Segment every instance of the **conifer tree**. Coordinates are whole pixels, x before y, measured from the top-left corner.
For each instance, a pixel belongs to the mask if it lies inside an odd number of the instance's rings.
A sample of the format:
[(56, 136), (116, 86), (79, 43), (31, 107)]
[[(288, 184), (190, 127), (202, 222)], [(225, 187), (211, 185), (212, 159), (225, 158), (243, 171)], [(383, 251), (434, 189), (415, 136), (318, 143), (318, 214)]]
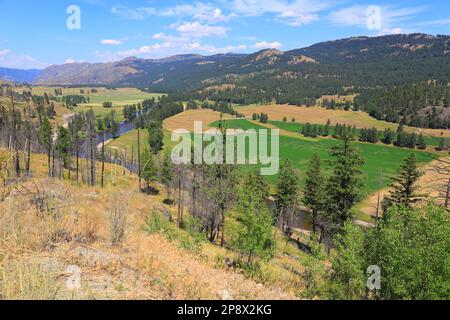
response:
[(38, 133), (39, 135), (39, 142), (44, 148), (47, 154), (48, 164), (48, 176), (51, 176), (51, 153), (53, 142), (53, 133), (51, 125), (47, 117), (44, 117)]
[(427, 146), (427, 145), (424, 138), (423, 134), (420, 134), (418, 139), (417, 144), (418, 149), (423, 150), (425, 150)]
[(325, 210), (323, 217), (324, 222), (328, 227), (327, 233), (331, 235), (340, 230), (344, 223), (352, 218), (351, 209), (361, 198), (361, 191), (363, 184), (362, 172), (361, 167), (365, 163), (359, 152), (351, 143), (349, 136), (345, 137), (340, 145), (333, 147), (330, 153), (331, 158), (330, 163), (333, 168), (333, 171), (327, 182), (326, 187), (327, 192)]
[(58, 131), (57, 138), (55, 142), (55, 149), (57, 153), (62, 160), (65, 168), (69, 168), (69, 162), (71, 147), (71, 141), (70, 137), (69, 132), (67, 129), (62, 126), (61, 125), (58, 129)]
[(174, 176), (173, 172), (174, 168), (174, 166), (171, 160), (169, 152), (165, 152), (163, 158), (161, 172), (161, 181), (165, 187), (166, 189), (167, 200), (170, 200), (170, 187), (172, 183)]
[(324, 196), (323, 191), (324, 179), (321, 170), (320, 158), (316, 152), (310, 161), (308, 170), (306, 174), (303, 202), (308, 208), (312, 210), (312, 223), (313, 233), (316, 233), (317, 219), (318, 213), (322, 208), (324, 200), (323, 198)]
[(385, 207), (389, 207), (393, 204), (408, 206), (420, 200), (421, 196), (416, 193), (417, 188), (415, 184), (422, 174), (417, 168), (415, 155), (412, 152), (405, 160), (400, 169), (398, 176), (393, 179), (393, 183), (390, 185), (393, 189), (389, 195), (385, 200)]
[(298, 191), (298, 176), (293, 167), (289, 159), (285, 159), (283, 163), (281, 164), (280, 169), (277, 186), (277, 198), (276, 202), (277, 214), (277, 220), (282, 219), (282, 225), (284, 226), (285, 222), (285, 218), (289, 210), (293, 210), (297, 201)]
[(141, 173), (141, 177), (143, 178), (147, 185), (147, 189), (149, 189), (152, 182), (156, 181), (157, 177), (157, 170), (154, 159), (152, 153), (149, 148), (145, 148), (142, 154), (141, 162), (142, 164)]

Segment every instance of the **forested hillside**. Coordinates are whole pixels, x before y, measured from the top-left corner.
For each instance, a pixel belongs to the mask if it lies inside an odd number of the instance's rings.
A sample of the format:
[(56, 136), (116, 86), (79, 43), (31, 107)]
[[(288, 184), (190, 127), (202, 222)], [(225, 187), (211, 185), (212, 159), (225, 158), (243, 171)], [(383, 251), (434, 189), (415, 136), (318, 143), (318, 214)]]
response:
[[(207, 56), (185, 55), (153, 60), (130, 58), (115, 63), (97, 64), (76, 64), (48, 67), (35, 82), (50, 84), (104, 84), (120, 86), (135, 86), (156, 92), (182, 92), (186, 99), (217, 100), (241, 104), (275, 102), (281, 104), (314, 105), (322, 95), (335, 95), (360, 94), (355, 108), (361, 108), (376, 118), (418, 126), (444, 128), (448, 126), (447, 112), (450, 76), (450, 36), (440, 35), (411, 34), (374, 37), (357, 37), (321, 43), (305, 48), (285, 52), (269, 49), (246, 55), (231, 54)], [(430, 81), (429, 85), (422, 84)]]

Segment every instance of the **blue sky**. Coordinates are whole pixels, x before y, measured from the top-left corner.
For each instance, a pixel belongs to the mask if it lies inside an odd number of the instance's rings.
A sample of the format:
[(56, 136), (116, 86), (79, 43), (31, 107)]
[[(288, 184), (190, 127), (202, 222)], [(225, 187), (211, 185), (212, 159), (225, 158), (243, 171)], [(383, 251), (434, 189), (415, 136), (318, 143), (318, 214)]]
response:
[[(233, 52), (248, 53), (271, 47), (283, 50), (299, 48), (323, 41), (361, 35), (373, 36), (383, 34), (421, 32), (433, 34), (450, 34), (450, 0), (427, 1), (423, 0), (394, 1), (314, 0), (238, 0), (160, 1), (136, 0), (132, 1), (110, 0), (0, 0), (0, 66), (15, 68), (41, 68), (53, 64), (80, 62), (98, 62), (115, 61), (131, 56), (147, 58), (157, 58), (186, 53), (211, 54)], [(67, 19), (74, 25), (80, 17), (80, 28), (67, 28)], [(74, 11), (67, 12), (70, 5), (76, 5), (80, 10), (79, 16)]]

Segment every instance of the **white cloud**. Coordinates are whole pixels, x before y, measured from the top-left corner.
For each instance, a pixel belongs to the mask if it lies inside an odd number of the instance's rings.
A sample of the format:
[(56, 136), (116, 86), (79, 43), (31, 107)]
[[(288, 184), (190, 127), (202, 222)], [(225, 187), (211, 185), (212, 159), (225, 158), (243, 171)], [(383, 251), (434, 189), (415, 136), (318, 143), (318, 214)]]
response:
[(9, 49), (2, 49), (0, 52), (0, 65), (4, 67), (10, 68), (29, 69), (44, 68), (49, 65), (39, 61), (29, 55), (25, 54), (18, 55), (14, 53)]
[(69, 58), (65, 60), (64, 63), (67, 64), (83, 63), (85, 62), (84, 60), (80, 60), (78, 61), (72, 58)]
[(119, 45), (123, 43), (123, 40), (119, 39), (104, 39), (100, 41), (102, 43), (100, 44), (109, 45)]
[(225, 15), (221, 9), (208, 3), (196, 2), (192, 4), (188, 4), (178, 5), (162, 9), (156, 12), (157, 15), (164, 16), (186, 17), (189, 16), (196, 20), (212, 23), (225, 22), (236, 16), (233, 14)]
[(398, 34), (407, 33), (401, 28), (383, 28), (385, 29), (381, 29), (378, 33), (379, 36), (385, 35)]
[(235, 12), (244, 16), (252, 17), (253, 16), (260, 16), (266, 14), (274, 14), (276, 21), (292, 26), (301, 26), (319, 20), (319, 12), (330, 7), (331, 5), (329, 1), (319, 0), (314, 1), (310, 0), (296, 0), (292, 1), (286, 0), (233, 0), (232, 7)]
[(268, 48), (277, 49), (281, 48), (282, 44), (280, 42), (276, 41), (272, 42), (263, 41), (255, 43), (253, 47), (259, 49), (264, 49)]
[(236, 15), (233, 14), (225, 15), (221, 9), (208, 3), (196, 2), (192, 4), (185, 4), (159, 9), (148, 7), (131, 8), (127, 6), (118, 5), (114, 6), (110, 9), (111, 12), (123, 18), (135, 20), (140, 20), (152, 15), (170, 17), (191, 17), (196, 20), (212, 23), (224, 22), (228, 21)]
[(10, 53), (12, 51), (9, 49), (3, 49), (1, 50), (0, 51), (0, 57), (2, 57)]
[(138, 56), (144, 58), (161, 58), (173, 55), (192, 53), (195, 53), (208, 55), (221, 53), (240, 52), (244, 52), (249, 48), (246, 44), (231, 45), (220, 47), (208, 44), (204, 44), (199, 40), (194, 40), (184, 37), (167, 36), (163, 34), (157, 34), (158, 37), (163, 40), (163, 42), (144, 46), (115, 53), (109, 52), (95, 52), (96, 56), (108, 61), (113, 61), (132, 56)]
[(182, 22), (176, 23), (170, 26), (172, 28), (179, 32), (181, 35), (189, 37), (197, 38), (213, 36), (225, 36), (227, 31), (226, 27), (221, 26), (217, 26), (205, 25), (197, 21), (192, 22)]

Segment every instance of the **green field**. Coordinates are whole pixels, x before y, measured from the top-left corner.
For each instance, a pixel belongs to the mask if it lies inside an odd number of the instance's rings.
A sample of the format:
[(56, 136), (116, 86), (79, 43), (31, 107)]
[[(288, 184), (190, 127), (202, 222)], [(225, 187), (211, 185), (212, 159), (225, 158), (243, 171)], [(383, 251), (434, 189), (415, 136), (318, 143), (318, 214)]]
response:
[[(78, 112), (86, 111), (92, 108), (96, 116), (103, 116), (110, 113), (114, 109), (116, 113), (117, 120), (121, 121), (125, 120), (122, 112), (123, 106), (137, 104), (147, 99), (158, 98), (162, 95), (158, 93), (148, 93), (132, 88), (123, 88), (121, 89), (100, 91), (97, 93), (86, 95), (84, 96), (89, 97), (89, 103), (79, 104), (74, 110)], [(104, 108), (102, 103), (111, 101), (114, 106), (111, 108)]]
[[(369, 194), (387, 186), (390, 182), (390, 178), (396, 174), (402, 162), (411, 152), (415, 153), (419, 164), (426, 163), (436, 158), (434, 154), (427, 152), (376, 144), (353, 142), (359, 149), (365, 161), (363, 169), (365, 173), (366, 182), (363, 192)], [(335, 139), (304, 139), (300, 134), (298, 138), (280, 135), (280, 155), (281, 159), (289, 158), (301, 176), (300, 185), (303, 186), (304, 182), (303, 177), (309, 161), (312, 157), (314, 153), (318, 153), (323, 161), (324, 170), (329, 171), (326, 160), (330, 159), (329, 154), (330, 148), (341, 142)], [(128, 150), (129, 156), (133, 145), (136, 150), (137, 144), (137, 139), (136, 130), (134, 130), (112, 141), (107, 147), (119, 150)], [(225, 125), (229, 128), (240, 128), (244, 130), (251, 129), (264, 129), (264, 127), (258, 125), (242, 119), (227, 120)], [(165, 131), (165, 145), (170, 147), (174, 144), (170, 141), (170, 133)], [(147, 130), (141, 130), (142, 136), (143, 146), (147, 145)], [(268, 181), (273, 184), (276, 183), (277, 176), (268, 176)], [(384, 177), (381, 186), (378, 184), (380, 174)], [(217, 126), (218, 123), (213, 123), (212, 126)]]
[[(426, 163), (434, 159), (435, 155), (431, 153), (420, 151), (368, 143), (354, 142), (360, 151), (365, 161), (363, 168), (365, 174), (366, 182), (363, 192), (367, 195), (380, 189), (379, 180), (380, 173), (384, 178), (380, 187), (386, 187), (390, 182), (390, 178), (396, 174), (402, 162), (411, 152), (415, 153), (419, 164)], [(329, 171), (326, 161), (330, 159), (329, 152), (331, 148), (340, 142), (334, 139), (307, 139), (291, 137), (280, 135), (280, 159), (289, 158), (297, 169), (301, 177), (300, 185), (303, 186), (304, 182), (304, 175), (309, 161), (312, 157), (314, 153), (318, 153), (323, 162), (324, 170)], [(230, 128), (239, 128), (246, 130), (251, 128), (256, 129), (263, 129), (263, 127), (245, 120), (227, 120), (226, 125)], [(272, 184), (276, 182), (276, 176), (269, 176), (268, 179)]]
[[(304, 123), (276, 121), (267, 121), (271, 124), (283, 130), (289, 131), (301, 134), (300, 133), (302, 129), (305, 124)], [(439, 146), (440, 140), (439, 138), (427, 136), (425, 134), (424, 138), (427, 144), (427, 145), (434, 146)], [(335, 126), (330, 126), (330, 136), (334, 131)], [(360, 129), (357, 129), (358, 135), (360, 134)], [(382, 131), (379, 131), (380, 135), (381, 138), (382, 136)], [(324, 126), (325, 125), (321, 124), (317, 126), (324, 127)], [(313, 124), (311, 125), (315, 125), (317, 124)]]
[[(103, 116), (108, 114), (115, 109), (117, 120), (122, 121), (124, 120), (122, 110), (124, 105), (128, 105), (137, 104), (147, 99), (156, 98), (160, 97), (163, 94), (157, 93), (148, 93), (135, 88), (120, 88), (90, 87), (85, 87), (69, 88), (37, 86), (32, 88), (32, 94), (41, 96), (45, 94), (54, 95), (55, 88), (61, 88), (63, 96), (74, 95), (82, 95), (89, 100), (89, 103), (80, 104), (74, 108), (74, 112), (82, 112), (92, 109), (96, 116)], [(103, 102), (112, 102), (113, 106), (112, 108), (103, 108)], [(21, 92), (27, 88), (19, 87), (15, 91)], [(98, 92), (91, 92), (94, 88)]]

